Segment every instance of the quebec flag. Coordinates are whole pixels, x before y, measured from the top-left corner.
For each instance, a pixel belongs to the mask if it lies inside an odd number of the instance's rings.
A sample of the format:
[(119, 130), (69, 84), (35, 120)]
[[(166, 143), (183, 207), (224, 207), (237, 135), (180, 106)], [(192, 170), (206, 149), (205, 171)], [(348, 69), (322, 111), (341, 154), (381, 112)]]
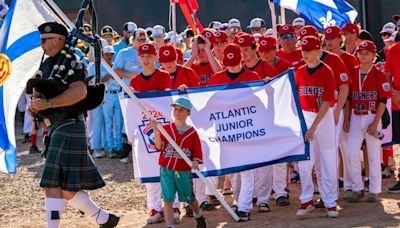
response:
[(16, 172), (16, 149), (14, 121), (16, 108), (19, 97), (24, 91), (26, 83), (34, 74), (38, 69), (43, 53), (40, 44), (40, 35), (37, 28), (43, 23), (50, 21), (59, 21), (44, 0), (13, 0), (10, 6), (0, 31), (0, 172), (12, 174)]
[(311, 24), (321, 30), (328, 26), (334, 25), (342, 27), (347, 23), (353, 23), (358, 14), (357, 12), (350, 4), (343, 0), (271, 0), (275, 3), (283, 7), (291, 10), (295, 12)]

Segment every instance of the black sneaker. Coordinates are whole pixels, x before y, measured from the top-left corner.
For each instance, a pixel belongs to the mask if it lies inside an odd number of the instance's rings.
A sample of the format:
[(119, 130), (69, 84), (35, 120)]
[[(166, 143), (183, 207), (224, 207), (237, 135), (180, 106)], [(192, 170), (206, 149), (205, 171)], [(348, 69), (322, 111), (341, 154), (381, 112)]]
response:
[(100, 224), (99, 228), (112, 228), (116, 227), (118, 223), (120, 218), (116, 216), (115, 215), (110, 213), (109, 216), (109, 217), (108, 221), (104, 224)]
[(29, 134), (25, 134), (24, 137), (24, 139), (22, 143), (24, 144), (30, 142), (31, 140)]
[(386, 192), (394, 194), (396, 193), (400, 193), (400, 181), (398, 182), (394, 185), (386, 190), (388, 191)]
[(325, 208), (324, 203), (322, 199), (323, 198), (318, 198), (314, 204), (314, 207), (317, 208)]
[(207, 202), (208, 201), (203, 201), (205, 202), (201, 203), (200, 208), (206, 211), (209, 211), (215, 209), (215, 207)]
[(193, 211), (189, 205), (188, 204), (185, 208), (186, 212), (186, 216), (191, 217), (193, 217)]
[(289, 201), (288, 197), (284, 196), (281, 196), (277, 198), (276, 201), (277, 206), (286, 206), (290, 205), (290, 201)]
[(252, 203), (255, 204), (257, 203), (257, 198), (255, 197), (252, 198)]
[(242, 221), (249, 221), (250, 219), (250, 212), (247, 212), (239, 211), (235, 214), (237, 214), (239, 218), (239, 222)]
[(196, 218), (196, 227), (199, 228), (207, 228), (207, 224), (205, 220), (204, 216), (200, 216), (202, 217)]
[(31, 146), (29, 152), (29, 154), (40, 154), (41, 153), (38, 148), (37, 146)]
[(220, 201), (213, 195), (209, 195), (208, 198), (208, 202), (209, 204), (214, 206), (218, 206), (220, 205)]

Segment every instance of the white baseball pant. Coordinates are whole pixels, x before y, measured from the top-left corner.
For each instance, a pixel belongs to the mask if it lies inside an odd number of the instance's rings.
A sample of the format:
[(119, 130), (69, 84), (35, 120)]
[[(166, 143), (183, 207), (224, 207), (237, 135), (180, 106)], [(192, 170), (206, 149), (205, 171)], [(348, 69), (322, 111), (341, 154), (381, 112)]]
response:
[[(202, 182), (200, 178), (197, 178), (193, 180), (193, 187), (195, 196), (200, 206), (204, 201), (208, 200), (207, 199), (207, 195), (214, 195), (206, 186), (203, 181)], [(206, 177), (211, 183), (215, 188), (217, 188), (218, 180), (218, 176), (213, 176), (211, 177)]]
[[(315, 132), (315, 140), (310, 143), (310, 160), (302, 161), (298, 163), (302, 191), (300, 197), (299, 197), (302, 204), (311, 201), (313, 197), (314, 186), (312, 176), (312, 170), (317, 159), (320, 163), (321, 183), (320, 187), (321, 191), (321, 197), (324, 202), (325, 207), (330, 208), (335, 207), (338, 196), (338, 181), (337, 164), (338, 154), (335, 148), (335, 140), (331, 140), (335, 135), (335, 127), (332, 108), (330, 108), (318, 126)], [(317, 113), (302, 111), (308, 128), (312, 125)], [(316, 157), (316, 153), (320, 155)]]
[[(153, 210), (161, 211), (163, 210), (161, 202), (162, 194), (161, 186), (159, 182), (155, 183), (146, 183), (145, 185), (146, 189), (147, 203), (147, 207), (149, 210)], [(173, 208), (179, 208), (179, 203), (178, 198), (179, 197), (175, 196), (175, 200), (173, 203)]]
[(268, 204), (272, 189), (272, 185), (271, 184), (273, 176), (273, 169), (272, 164), (268, 166), (261, 167), (255, 169), (254, 188), (254, 195), (257, 199), (257, 203), (255, 204), (259, 205), (262, 203), (266, 203)]
[(274, 199), (278, 199), (280, 197), (285, 196), (286, 198), (287, 194), (287, 191), (286, 193), (285, 189), (287, 185), (287, 163), (281, 163), (277, 164), (274, 164), (273, 167), (273, 178), (272, 187), (275, 193), (273, 195)]
[[(362, 179), (361, 166), (360, 149), (363, 141), (365, 138), (367, 149), (368, 154), (369, 170), (369, 193), (380, 193), (381, 191), (382, 174), (381, 173), (381, 161), (380, 157), (381, 145), (381, 140), (367, 133), (368, 126), (372, 123), (375, 117), (375, 114), (361, 115), (354, 115), (354, 113), (351, 117), (349, 135), (349, 146), (350, 160), (352, 187), (352, 191), (360, 191), (364, 189), (364, 183)], [(382, 126), (380, 121), (377, 128), (378, 132), (382, 130)]]
[(250, 169), (252, 170), (248, 170), (237, 173), (231, 174), (231, 180), (233, 189), (234, 197), (237, 203), (238, 209), (240, 211), (246, 212), (250, 212), (252, 209), (253, 205), (252, 204), (252, 200), (254, 191), (254, 187), (255, 169)]

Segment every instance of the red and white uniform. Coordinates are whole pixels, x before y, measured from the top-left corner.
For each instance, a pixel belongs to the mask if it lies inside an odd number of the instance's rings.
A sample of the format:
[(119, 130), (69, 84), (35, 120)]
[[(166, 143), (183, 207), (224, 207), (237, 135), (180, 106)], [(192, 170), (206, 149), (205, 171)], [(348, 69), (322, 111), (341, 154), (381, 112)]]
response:
[(278, 73), (276, 69), (266, 62), (261, 60), (259, 60), (256, 65), (252, 67), (248, 67), (245, 65), (243, 65), (243, 67), (250, 70), (255, 72), (263, 79), (267, 77), (271, 78), (276, 76)]
[(302, 54), (300, 49), (296, 49), (295, 51), (289, 53), (285, 52), (281, 49), (279, 49), (275, 55), (289, 62), (294, 68), (296, 70), (301, 66), (305, 64), (303, 58)]
[(212, 68), (210, 63), (208, 62), (206, 63), (194, 62), (191, 67), (196, 74), (199, 85), (200, 86), (206, 86), (209, 80), (214, 73), (215, 73)]
[[(400, 55), (400, 43), (396, 43), (395, 45), (390, 48), (386, 57), (385, 69), (385, 73), (386, 72), (392, 73), (393, 89), (398, 90), (400, 90), (400, 68), (398, 64), (399, 63)], [(399, 107), (395, 104), (392, 101), (392, 111), (400, 111), (400, 107)]]
[[(312, 176), (312, 171), (315, 163), (320, 163), (319, 167), (315, 167), (321, 174), (321, 184), (320, 182), (321, 197), (326, 208), (336, 207), (336, 201), (338, 197), (337, 187), (337, 179), (338, 175), (337, 170), (337, 151), (335, 145), (335, 141), (331, 139), (335, 132), (334, 118), (332, 108), (330, 108), (317, 127), (315, 134), (315, 140), (310, 143), (310, 160), (304, 161), (298, 163), (302, 190), (300, 197), (301, 203), (305, 204), (313, 199), (314, 186)], [(310, 128), (316, 117), (321, 104), (326, 101), (333, 103), (335, 98), (336, 83), (331, 68), (324, 63), (322, 63), (315, 68), (310, 70), (313, 74), (310, 74), (307, 65), (301, 66), (296, 73), (296, 84), (298, 89), (298, 93), (305, 120), (308, 128)]]
[(276, 61), (274, 65), (273, 66), (276, 70), (278, 75), (279, 74), (280, 74), (286, 71), (290, 68), (293, 67), (291, 63), (286, 60), (279, 57), (276, 57)]
[[(252, 210), (253, 205), (252, 204), (253, 193), (254, 193), (255, 170), (251, 169), (230, 175), (233, 188), (234, 196), (237, 203), (238, 209), (240, 211), (248, 212)], [(209, 86), (214, 85), (228, 84), (240, 82), (245, 82), (261, 80), (260, 76), (256, 73), (247, 69), (243, 68), (241, 72), (235, 75), (237, 78), (230, 78), (228, 74), (227, 70), (222, 71), (217, 73), (212, 76), (208, 83)]]
[(340, 55), (339, 57), (341, 58), (347, 69), (349, 73), (349, 74), (353, 71), (355, 67), (359, 65), (357, 58), (355, 56), (343, 51)]
[(172, 78), (172, 89), (177, 89), (179, 86), (184, 84), (190, 88), (197, 87), (199, 86), (199, 84), (195, 73), (191, 68), (180, 65), (178, 65), (175, 73), (170, 74)]
[(146, 76), (141, 73), (131, 80), (130, 85), (135, 91), (136, 92), (141, 92), (160, 91), (164, 91), (171, 88), (172, 79), (169, 73), (163, 70), (157, 69), (156, 69), (154, 73), (150, 76)]
[[(173, 139), (180, 147), (187, 156), (194, 161), (198, 161), (201, 165), (203, 162), (202, 158), (202, 154), (201, 143), (199, 137), (195, 129), (192, 127), (182, 134), (179, 133), (174, 122), (163, 126), (164, 129)], [(162, 143), (162, 147), (160, 150), (159, 165), (171, 170), (182, 171), (191, 171), (191, 168), (184, 160), (175, 149), (166, 139), (161, 133), (160, 135)]]
[[(380, 153), (381, 145), (381, 140), (367, 133), (368, 126), (373, 122), (379, 104), (379, 100), (384, 99), (389, 99), (391, 96), (391, 89), (385, 75), (376, 67), (372, 65), (371, 69), (363, 80), (360, 72), (360, 68), (359, 66), (351, 73), (351, 78), (353, 82), (350, 88), (351, 110), (351, 114), (349, 134), (349, 147), (351, 171), (352, 189), (354, 191), (359, 191), (364, 190), (364, 182), (362, 181), (360, 157), (360, 149), (363, 141), (365, 138), (367, 147), (369, 167), (369, 193), (381, 193), (381, 180), (382, 176), (381, 171)], [(377, 130), (381, 131), (382, 127), (381, 123), (379, 123)]]

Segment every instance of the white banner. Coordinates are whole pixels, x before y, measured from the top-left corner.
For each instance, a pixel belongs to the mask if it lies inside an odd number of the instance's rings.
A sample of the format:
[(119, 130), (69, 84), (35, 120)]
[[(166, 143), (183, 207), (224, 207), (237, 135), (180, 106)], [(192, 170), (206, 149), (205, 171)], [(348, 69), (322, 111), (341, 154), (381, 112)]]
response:
[[(303, 136), (306, 131), (306, 127), (297, 96), (293, 71), (288, 71), (270, 81), (266, 85), (263, 81), (187, 89), (183, 94), (178, 91), (152, 92), (135, 94), (160, 123), (169, 123), (172, 118), (172, 109), (170, 105), (173, 101), (182, 96), (189, 98), (193, 105), (192, 110), (187, 122), (196, 129), (201, 139), (204, 164), (200, 166), (200, 170), (206, 176), (213, 176), (231, 173), (277, 163), (304, 160), (309, 159), (309, 144), (304, 142)], [(135, 177), (142, 182), (159, 182), (159, 168), (158, 163), (159, 153), (155, 149), (153, 141), (153, 131), (146, 116), (138, 108), (130, 98), (120, 95), (120, 100), (126, 132), (133, 148), (133, 164)]]

